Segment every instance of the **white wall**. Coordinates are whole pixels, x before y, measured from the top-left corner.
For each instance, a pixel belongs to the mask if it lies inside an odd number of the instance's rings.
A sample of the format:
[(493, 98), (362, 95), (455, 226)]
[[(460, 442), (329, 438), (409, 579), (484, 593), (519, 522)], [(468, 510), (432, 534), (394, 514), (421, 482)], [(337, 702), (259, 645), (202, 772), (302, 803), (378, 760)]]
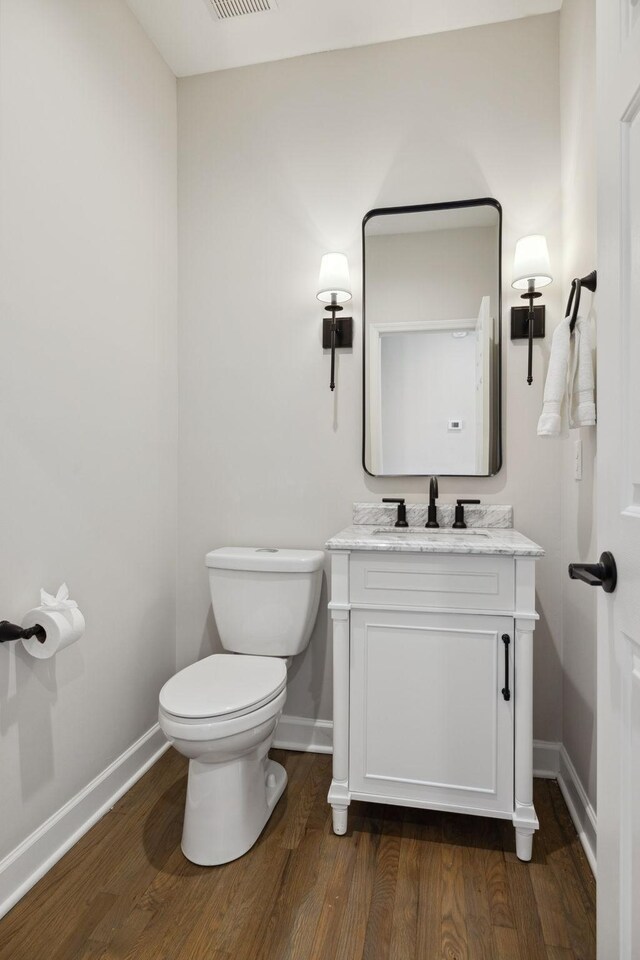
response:
[(2, 317), (2, 374), (0, 378), (0, 530), (0, 617), (16, 621), (38, 601), (40, 585), (54, 592), (64, 579), (86, 615), (86, 637), (48, 662), (32, 660), (16, 643), (0, 647), (0, 808), (0, 857), (14, 847), (155, 723), (158, 688), (175, 668), (176, 358), (176, 82), (122, 0), (0, 0), (0, 306)]
[[(553, 262), (560, 260), (560, 205), (558, 16), (552, 15), (351, 50), (333, 52), (179, 80), (180, 396), (178, 654), (181, 666), (216, 648), (204, 559), (206, 550), (226, 543), (317, 547), (350, 520), (352, 501), (397, 494), (425, 501), (426, 481), (368, 479), (361, 466), (360, 227), (363, 214), (372, 207), (484, 196), (495, 196), (504, 207), (505, 466), (495, 478), (442, 481), (443, 500), (475, 494), (487, 502), (513, 503), (517, 527), (544, 545), (548, 556), (540, 563), (535, 662), (535, 736), (549, 740), (561, 739), (560, 623), (561, 619), (560, 449), (535, 442), (547, 345), (536, 344), (533, 388), (526, 385), (526, 349), (508, 339), (508, 307), (520, 302), (508, 286), (515, 239), (529, 232), (547, 233)], [(321, 350), (322, 308), (314, 298), (321, 254), (336, 248), (349, 254), (354, 285), (355, 348), (339, 356), (337, 392), (329, 392), (329, 359)], [(329, 633), (324, 609), (306, 655), (292, 668), (287, 713), (331, 717)], [(551, 318), (559, 314), (565, 291), (556, 282), (544, 296)]]
[[(593, 427), (570, 431), (561, 444), (562, 451), (563, 663), (563, 742), (594, 808), (596, 803), (596, 593), (577, 581), (570, 581), (564, 571), (570, 561), (589, 561), (598, 558), (595, 515), (595, 477), (596, 431)], [(564, 0), (560, 21), (562, 186), (563, 208), (563, 287), (568, 292), (571, 279), (589, 273), (596, 266), (595, 28), (595, 0)], [(574, 443), (580, 439), (583, 445), (583, 480), (576, 483), (573, 469)], [(584, 290), (581, 301), (587, 310), (593, 307), (594, 320), (597, 297)]]

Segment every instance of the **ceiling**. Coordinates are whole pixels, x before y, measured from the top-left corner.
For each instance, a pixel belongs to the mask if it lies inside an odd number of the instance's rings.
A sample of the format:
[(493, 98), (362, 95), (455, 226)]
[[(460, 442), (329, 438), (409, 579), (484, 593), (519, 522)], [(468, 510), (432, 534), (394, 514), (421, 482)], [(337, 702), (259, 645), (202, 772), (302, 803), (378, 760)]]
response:
[(329, 50), (353, 47), (502, 21), (555, 11), (560, 8), (562, 0), (275, 0), (274, 9), (221, 20), (216, 19), (210, 0), (126, 0), (129, 6), (174, 73), (180, 77)]

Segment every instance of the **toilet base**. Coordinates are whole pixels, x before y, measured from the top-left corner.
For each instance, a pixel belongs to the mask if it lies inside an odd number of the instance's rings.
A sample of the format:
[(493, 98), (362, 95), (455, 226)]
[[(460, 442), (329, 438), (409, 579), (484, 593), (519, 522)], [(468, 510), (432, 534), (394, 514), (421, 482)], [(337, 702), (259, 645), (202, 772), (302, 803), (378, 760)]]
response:
[(237, 859), (249, 850), (257, 840), (286, 786), (287, 774), (283, 766), (268, 757), (268, 752), (258, 749), (227, 763), (204, 763), (197, 760), (190, 760), (181, 850), (189, 860), (199, 865), (218, 865)]

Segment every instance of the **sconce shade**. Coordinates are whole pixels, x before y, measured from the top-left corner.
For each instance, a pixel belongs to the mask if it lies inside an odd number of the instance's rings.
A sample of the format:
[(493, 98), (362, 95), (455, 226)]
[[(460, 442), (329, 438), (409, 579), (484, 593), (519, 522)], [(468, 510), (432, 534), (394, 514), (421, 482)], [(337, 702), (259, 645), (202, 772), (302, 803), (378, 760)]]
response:
[(331, 303), (333, 293), (336, 298), (335, 302), (340, 303), (348, 302), (352, 297), (348, 261), (346, 255), (341, 253), (328, 253), (322, 256), (318, 285), (317, 297), (321, 302)]
[(512, 287), (516, 289), (527, 290), (529, 284), (529, 280), (533, 280), (536, 288), (543, 287), (551, 283), (553, 278), (550, 269), (549, 253), (545, 236), (541, 235), (530, 235), (517, 240), (514, 261)]

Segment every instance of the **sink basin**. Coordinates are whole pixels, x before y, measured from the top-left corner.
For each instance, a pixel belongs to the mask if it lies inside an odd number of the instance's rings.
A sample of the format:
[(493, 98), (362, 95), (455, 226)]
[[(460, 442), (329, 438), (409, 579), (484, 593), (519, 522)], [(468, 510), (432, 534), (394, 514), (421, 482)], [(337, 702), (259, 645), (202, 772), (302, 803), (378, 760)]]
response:
[(419, 537), (424, 540), (434, 540), (447, 537), (475, 537), (488, 539), (490, 534), (471, 529), (457, 529), (447, 528), (443, 529), (417, 528), (378, 528), (372, 532), (372, 536), (377, 536), (392, 537), (400, 539)]

